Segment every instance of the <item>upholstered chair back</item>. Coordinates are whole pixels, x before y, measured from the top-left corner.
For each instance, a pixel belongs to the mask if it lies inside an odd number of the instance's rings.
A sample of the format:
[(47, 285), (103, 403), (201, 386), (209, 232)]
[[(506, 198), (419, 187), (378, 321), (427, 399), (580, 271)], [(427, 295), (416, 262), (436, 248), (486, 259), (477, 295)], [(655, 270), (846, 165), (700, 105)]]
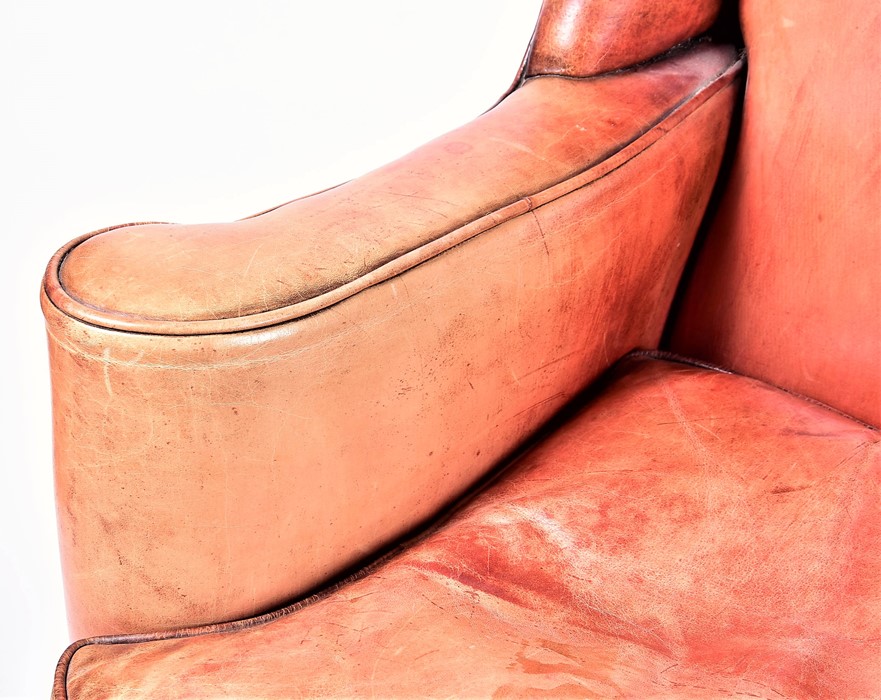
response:
[(694, 273), (673, 324), (672, 348), (680, 353), (706, 359), (829, 404), (873, 425), (881, 424), (881, 142), (881, 90), (879, 84), (881, 5), (874, 0), (856, 0), (845, 9), (830, 3), (807, 3), (796, 0), (743, 0), (740, 12), (748, 54), (748, 74), (741, 138), (727, 188), (698, 258)]

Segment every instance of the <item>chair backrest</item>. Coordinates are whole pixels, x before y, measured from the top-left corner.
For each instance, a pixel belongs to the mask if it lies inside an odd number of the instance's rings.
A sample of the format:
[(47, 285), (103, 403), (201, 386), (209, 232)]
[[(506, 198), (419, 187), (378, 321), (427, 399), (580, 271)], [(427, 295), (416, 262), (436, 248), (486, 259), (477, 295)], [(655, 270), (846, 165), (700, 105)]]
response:
[(677, 44), (701, 33), (711, 25), (719, 12), (721, 0), (545, 0), (536, 29), (525, 72), (526, 77), (542, 74), (564, 75), (574, 77), (586, 77), (636, 64), (658, 55)]
[(672, 322), (671, 349), (720, 364), (824, 402), (872, 424), (881, 425), (881, 84), (877, 75), (881, 57), (881, 5), (875, 0), (855, 0), (846, 6), (790, 0), (742, 0), (741, 15), (748, 56), (748, 75), (741, 137), (727, 187)]

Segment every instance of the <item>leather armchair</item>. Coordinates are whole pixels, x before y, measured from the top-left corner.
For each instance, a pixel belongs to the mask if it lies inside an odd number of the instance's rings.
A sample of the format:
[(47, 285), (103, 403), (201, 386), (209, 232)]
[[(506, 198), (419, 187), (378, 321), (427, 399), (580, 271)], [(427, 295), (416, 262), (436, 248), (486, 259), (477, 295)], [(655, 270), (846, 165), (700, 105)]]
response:
[[(472, 122), (357, 180), (234, 223), (209, 225), (129, 224), (76, 238), (49, 262), (42, 293), (52, 365), (59, 526), (72, 644), (60, 660), (53, 693), (57, 698), (381, 696), (616, 697), (870, 697), (881, 693), (879, 519), (881, 364), (878, 93), (866, 87), (878, 55), (879, 9), (867, 1), (849, 16), (784, 0), (740, 7), (750, 71), (744, 100), (740, 49), (720, 43), (719, 2), (546, 1), (517, 81), (496, 107)], [(732, 114), (744, 115), (735, 154), (711, 203)]]

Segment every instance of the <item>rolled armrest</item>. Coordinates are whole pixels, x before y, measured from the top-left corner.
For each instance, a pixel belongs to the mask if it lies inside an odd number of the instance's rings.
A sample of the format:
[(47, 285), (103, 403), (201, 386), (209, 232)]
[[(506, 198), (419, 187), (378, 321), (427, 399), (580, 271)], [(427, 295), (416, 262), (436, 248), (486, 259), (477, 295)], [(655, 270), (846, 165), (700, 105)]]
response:
[(82, 237), (58, 252), (46, 271), (42, 299), (50, 339), (55, 425), (56, 491), (69, 619), (73, 637), (155, 630), (241, 618), (277, 606), (323, 582), (419, 524), (474, 483), (610, 364), (633, 347), (656, 345), (678, 278), (715, 178), (733, 102), (738, 60), (730, 49), (703, 45), (635, 70), (583, 80), (545, 76), (531, 78), (489, 113), (390, 165), (344, 185), (238, 222), (198, 226), (144, 224), (117, 228)]

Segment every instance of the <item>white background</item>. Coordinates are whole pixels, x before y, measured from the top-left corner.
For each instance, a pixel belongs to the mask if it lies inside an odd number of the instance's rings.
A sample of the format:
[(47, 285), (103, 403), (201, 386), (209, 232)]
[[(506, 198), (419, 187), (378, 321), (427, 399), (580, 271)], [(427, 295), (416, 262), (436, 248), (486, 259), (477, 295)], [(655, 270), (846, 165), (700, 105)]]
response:
[(540, 0), (301, 2), (277, 0), (112, 2), (95, 0), (39, 2), (0, 0), (0, 227), (3, 248), (0, 293), (5, 312), (0, 339), (0, 500), (0, 697), (48, 698), (54, 666), (67, 642), (56, 542), (51, 469), (51, 428), (47, 356), (37, 292), (43, 268), (53, 252), (73, 236), (112, 224), (142, 220), (197, 222), (239, 218), (365, 172), (470, 119), (491, 106), (515, 75), (537, 16)]

